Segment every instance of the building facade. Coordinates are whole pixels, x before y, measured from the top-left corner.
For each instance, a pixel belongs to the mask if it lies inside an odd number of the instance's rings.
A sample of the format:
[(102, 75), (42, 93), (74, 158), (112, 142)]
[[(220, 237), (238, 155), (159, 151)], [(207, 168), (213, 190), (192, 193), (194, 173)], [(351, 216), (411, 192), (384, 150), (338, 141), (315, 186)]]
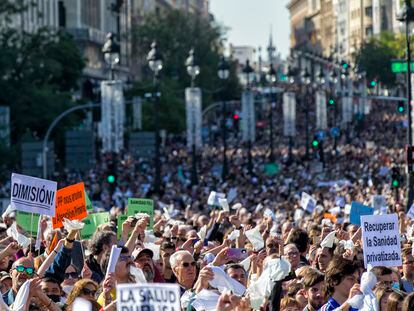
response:
[(399, 26), (396, 16), (400, 9), (400, 0), (291, 0), (287, 7), (290, 11), (291, 29), (291, 49), (305, 49), (309, 52), (322, 55), (326, 58), (330, 56), (342, 60), (342, 59), (352, 61), (356, 53), (364, 42), (384, 31), (390, 31), (395, 33), (399, 31)]

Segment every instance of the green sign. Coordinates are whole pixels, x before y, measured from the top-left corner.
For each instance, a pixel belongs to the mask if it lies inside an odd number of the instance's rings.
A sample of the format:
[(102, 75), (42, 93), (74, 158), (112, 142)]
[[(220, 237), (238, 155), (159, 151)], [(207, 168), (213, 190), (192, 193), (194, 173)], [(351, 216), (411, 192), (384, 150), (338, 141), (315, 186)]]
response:
[(271, 176), (275, 175), (279, 173), (279, 165), (275, 163), (267, 163), (266, 165), (265, 163), (264, 170), (265, 174)]
[(86, 192), (85, 190), (86, 207), (87, 211), (89, 212), (93, 211), (93, 206), (91, 201), (87, 193)]
[(127, 212), (127, 216), (132, 216), (136, 214), (137, 213), (144, 213), (149, 215), (150, 221), (149, 225), (147, 226), (147, 230), (151, 230), (153, 229), (154, 219), (154, 204), (153, 200), (149, 199), (131, 198), (129, 198), (128, 201)]
[(21, 211), (17, 211), (16, 214), (16, 221), (19, 226), (29, 234), (33, 237), (37, 237), (38, 228), (38, 224), (40, 215), (38, 214), (25, 212)]
[[(126, 215), (120, 215), (118, 216), (117, 217), (117, 239), (120, 240), (122, 233), (122, 225), (126, 220), (129, 217)], [(124, 242), (126, 242), (125, 240)]]
[[(403, 60), (393, 60), (391, 64), (391, 68), (393, 73), (403, 73), (407, 72), (408, 66), (407, 67), (407, 62)], [(414, 62), (411, 62), (411, 69), (413, 73), (414, 71)]]
[(101, 213), (96, 213), (90, 214), (84, 219), (81, 221), (86, 224), (85, 225), (81, 232), (81, 238), (84, 239), (90, 239), (96, 230), (99, 225), (109, 223), (110, 218), (108, 212), (103, 212)]

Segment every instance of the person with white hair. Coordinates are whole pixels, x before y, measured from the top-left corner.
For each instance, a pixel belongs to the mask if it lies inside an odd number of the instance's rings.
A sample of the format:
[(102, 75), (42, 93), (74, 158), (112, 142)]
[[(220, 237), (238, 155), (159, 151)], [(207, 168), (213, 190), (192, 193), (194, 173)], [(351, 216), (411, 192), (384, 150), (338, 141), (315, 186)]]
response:
[(170, 256), (170, 264), (173, 272), (177, 279), (177, 283), (178, 283), (181, 289), (181, 295), (187, 290), (192, 288), (197, 276), (196, 265), (194, 258), (190, 252), (183, 250), (181, 250), (176, 252)]

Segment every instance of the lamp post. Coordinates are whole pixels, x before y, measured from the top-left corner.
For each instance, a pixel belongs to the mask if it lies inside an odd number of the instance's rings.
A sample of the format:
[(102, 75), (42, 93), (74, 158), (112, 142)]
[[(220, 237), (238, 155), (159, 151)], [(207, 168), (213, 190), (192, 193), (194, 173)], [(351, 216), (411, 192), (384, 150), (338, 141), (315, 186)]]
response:
[[(226, 137), (227, 137), (226, 114), (226, 104), (223, 98), (222, 107), (222, 128), (223, 150), (223, 156), (222, 179), (223, 183), (226, 179), (228, 171), (227, 147), (227, 141)], [(222, 56), (219, 63), (218, 70), (218, 76), (220, 80), (225, 81), (229, 78), (230, 71), (229, 70), (229, 66), (224, 57), (225, 56)]]
[(266, 78), (269, 84), (270, 103), (270, 112), (269, 116), (270, 130), (270, 156), (269, 158), (271, 163), (274, 163), (275, 159), (274, 158), (274, 141), (273, 120), (273, 111), (276, 106), (276, 94), (274, 94), (274, 87), (277, 80), (277, 74), (274, 68), (273, 64), (271, 64), (270, 67), (268, 74)]
[[(191, 185), (196, 185), (198, 181), (197, 172), (197, 164), (196, 159), (197, 161), (196, 148), (196, 122), (195, 118), (197, 114), (193, 113), (192, 134), (193, 134), (192, 149), (192, 162), (191, 181)], [(194, 87), (196, 77), (200, 74), (200, 68), (196, 59), (194, 55), (194, 49), (191, 49), (187, 58), (185, 64), (187, 71), (191, 78), (191, 88), (195, 88)], [(195, 109), (193, 104), (192, 106), (194, 110)]]
[[(253, 170), (253, 164), (251, 151), (252, 147), (252, 140), (251, 125), (250, 123), (252, 120), (251, 116), (242, 116), (245, 118), (247, 117), (247, 124), (248, 130), (247, 128), (248, 134), (248, 168), (249, 174), (251, 174)], [(252, 80), (253, 82), (254, 76), (254, 71), (252, 67), (251, 67), (248, 58), (244, 67), (242, 71), (245, 75), (246, 81), (246, 90), (250, 91), (251, 85)]]
[[(334, 103), (333, 102), (334, 108), (333, 123), (333, 127), (339, 127), (337, 124), (337, 111), (338, 107), (337, 102), (337, 94), (336, 94), (338, 79), (338, 75), (334, 67), (333, 67), (329, 79), (330, 77), (330, 82), (332, 86), (331, 88), (332, 92), (331, 92)], [(337, 155), (337, 139), (338, 135), (334, 135), (334, 150), (336, 157)]]
[(153, 73), (153, 82), (155, 91), (155, 112), (154, 116), (155, 128), (155, 156), (154, 160), (155, 166), (155, 172), (154, 191), (158, 194), (160, 193), (161, 179), (160, 147), (159, 122), (160, 97), (159, 86), (159, 74), (163, 67), (163, 63), (162, 56), (157, 48), (155, 40), (151, 45), (151, 49), (148, 54), (147, 57), (148, 64)]
[(102, 48), (102, 52), (104, 56), (104, 59), (107, 65), (109, 66), (110, 70), (110, 79), (114, 81), (114, 67), (120, 63), (120, 46), (116, 40), (116, 35), (115, 35), (111, 32), (107, 34), (105, 42)]
[(302, 103), (305, 104), (305, 134), (306, 152), (305, 156), (306, 160), (309, 160), (309, 152), (310, 154), (309, 145), (309, 113), (308, 94), (309, 90), (308, 90), (311, 84), (311, 76), (309, 72), (307, 66), (303, 72), (302, 71), (301, 82), (303, 88), (304, 88), (302, 100)]
[(401, 12), (398, 17), (397, 20), (405, 24), (406, 47), (407, 69), (407, 97), (408, 101), (407, 108), (407, 116), (408, 120), (407, 135), (408, 140), (406, 148), (407, 148), (407, 204), (406, 209), (409, 210), (413, 202), (414, 198), (414, 192), (413, 185), (414, 187), (413, 168), (413, 158), (412, 160), (413, 152), (412, 114), (412, 93), (411, 60), (410, 30), (410, 22), (414, 22), (414, 9), (411, 4), (411, 0), (405, 0), (405, 3), (403, 7)]
[[(325, 78), (325, 74), (322, 66), (320, 66), (320, 70), (316, 78), (318, 84), (320, 89), (324, 91), (326, 79)], [(323, 139), (321, 139), (319, 146), (319, 156), (321, 161), (323, 165), (324, 168), (325, 166), (324, 152), (323, 145)], [(324, 109), (326, 109), (326, 103), (323, 104), (325, 105)], [(321, 130), (325, 130), (323, 127)]]

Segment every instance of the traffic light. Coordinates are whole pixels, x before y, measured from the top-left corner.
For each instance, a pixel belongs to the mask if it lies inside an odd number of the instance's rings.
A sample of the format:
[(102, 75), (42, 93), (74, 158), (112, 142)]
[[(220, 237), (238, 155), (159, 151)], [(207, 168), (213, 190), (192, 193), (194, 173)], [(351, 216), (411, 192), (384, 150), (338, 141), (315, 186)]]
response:
[(371, 88), (375, 88), (377, 85), (377, 81), (376, 80), (372, 80), (371, 82), (370, 80), (369, 87)]
[(107, 168), (106, 175), (106, 179), (108, 183), (109, 183), (111, 187), (115, 187), (117, 174), (116, 173), (116, 169), (114, 160), (111, 159), (108, 163)]
[(240, 116), (238, 113), (234, 113), (233, 116), (233, 127), (236, 132), (240, 131), (239, 130), (239, 126)]
[(342, 60), (341, 65), (342, 69), (344, 70), (348, 70), (349, 68), (349, 64), (347, 62), (343, 61)]
[(239, 116), (236, 112), (233, 116), (233, 120), (236, 121), (238, 121), (240, 117)]
[(319, 137), (316, 135), (314, 135), (314, 137), (312, 141), (312, 147), (316, 149), (319, 149), (320, 143)]
[(391, 184), (392, 188), (399, 188), (401, 185), (402, 179), (398, 168), (397, 167), (393, 167), (391, 171)]
[(336, 103), (335, 102), (334, 98), (330, 98), (328, 102), (330, 106), (332, 106)]
[(405, 111), (405, 105), (403, 101), (399, 101), (397, 107), (397, 112), (400, 113), (404, 113)]

